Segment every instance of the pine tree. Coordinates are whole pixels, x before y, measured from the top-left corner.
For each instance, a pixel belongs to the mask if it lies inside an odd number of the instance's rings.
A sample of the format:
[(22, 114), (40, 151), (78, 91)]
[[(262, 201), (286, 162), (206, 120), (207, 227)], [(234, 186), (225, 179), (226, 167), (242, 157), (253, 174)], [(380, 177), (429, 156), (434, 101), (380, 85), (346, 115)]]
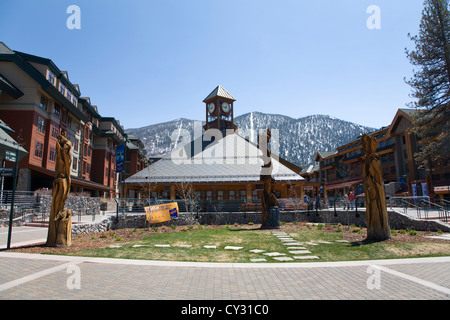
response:
[(417, 163), (423, 168), (433, 162), (448, 156), (450, 149), (450, 136), (449, 132), (450, 124), (450, 25), (449, 0), (425, 0), (420, 27), (419, 34), (415, 36), (407, 35), (415, 44), (415, 51), (405, 51), (411, 63), (419, 68), (410, 80), (406, 81), (413, 89), (411, 96), (417, 100), (409, 104), (417, 109), (414, 118), (415, 124), (413, 131), (421, 140), (422, 150), (415, 155)]

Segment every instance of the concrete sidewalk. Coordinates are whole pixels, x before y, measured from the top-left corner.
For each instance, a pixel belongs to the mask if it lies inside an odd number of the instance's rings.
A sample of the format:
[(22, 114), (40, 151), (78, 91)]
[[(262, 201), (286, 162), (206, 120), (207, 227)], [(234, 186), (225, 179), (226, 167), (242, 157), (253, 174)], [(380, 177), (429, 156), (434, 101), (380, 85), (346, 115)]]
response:
[[(11, 237), (11, 248), (46, 242), (47, 238), (48, 228), (32, 227), (13, 227)], [(0, 249), (3, 249), (7, 247), (8, 227), (3, 227), (5, 228), (0, 228)]]
[(76, 299), (108, 300), (112, 299), (125, 300), (129, 299), (198, 300), (303, 300), (307, 299), (320, 300), (324, 299), (353, 300), (382, 300), (393, 299), (450, 300), (450, 257), (342, 262), (282, 263), (247, 263), (241, 264), (215, 263), (174, 262), (39, 255), (18, 253), (0, 252), (0, 299)]

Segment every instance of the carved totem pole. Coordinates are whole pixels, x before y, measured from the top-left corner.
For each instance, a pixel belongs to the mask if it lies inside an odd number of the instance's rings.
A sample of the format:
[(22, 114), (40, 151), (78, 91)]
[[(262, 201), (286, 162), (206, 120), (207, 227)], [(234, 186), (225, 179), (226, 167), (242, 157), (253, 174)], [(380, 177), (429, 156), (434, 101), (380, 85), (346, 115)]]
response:
[(367, 241), (381, 241), (390, 239), (391, 237), (388, 218), (385, 193), (383, 185), (383, 178), (381, 164), (376, 153), (377, 143), (375, 138), (364, 134), (361, 139), (363, 149), (365, 156), (363, 167), (363, 181), (365, 193), (366, 207)]
[(70, 170), (72, 162), (72, 144), (65, 136), (64, 131), (58, 136), (58, 140), (56, 144), (56, 169), (55, 167), (56, 176), (53, 182), (52, 195), (52, 201), (49, 222), (49, 227), (47, 241), (47, 246), (56, 246), (58, 247), (71, 246), (72, 242), (71, 238), (72, 224), (71, 216), (72, 212), (68, 209), (64, 210), (65, 203), (69, 194), (71, 185)]
[(272, 176), (273, 166), (271, 158), (271, 153), (269, 149), (269, 142), (271, 138), (271, 133), (270, 129), (267, 129), (262, 136), (262, 141), (260, 141), (260, 149), (262, 153), (263, 166), (261, 168), (260, 180), (263, 184), (262, 207), (262, 229), (270, 229), (279, 228), (281, 224), (278, 204), (278, 200), (275, 195), (275, 180)]

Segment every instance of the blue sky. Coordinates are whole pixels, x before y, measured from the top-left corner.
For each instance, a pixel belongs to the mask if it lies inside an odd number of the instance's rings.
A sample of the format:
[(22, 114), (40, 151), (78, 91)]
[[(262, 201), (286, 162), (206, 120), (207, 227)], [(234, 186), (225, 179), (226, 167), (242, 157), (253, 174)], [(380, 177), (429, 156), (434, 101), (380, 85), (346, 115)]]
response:
[[(360, 124), (375, 127), (389, 125), (398, 108), (403, 108), (410, 100), (411, 89), (403, 80), (411, 77), (413, 68), (406, 57), (405, 48), (414, 49), (406, 34), (417, 34), (424, 0), (328, 0), (316, 1), (294, 0), (133, 0), (126, 1), (74, 0), (1, 0), (0, 5), (0, 40), (12, 49), (52, 59), (61, 70), (68, 70), (70, 81), (80, 85), (82, 96), (89, 96), (103, 117), (116, 117), (125, 128), (134, 128), (184, 117), (197, 120), (205, 120), (205, 107), (202, 101), (219, 83), (237, 99), (234, 107), (235, 116), (254, 111), (283, 114), (296, 118), (314, 114), (326, 114)], [(65, 24), (70, 15), (66, 13), (67, 7), (74, 4), (81, 8), (81, 30), (69, 30)], [(370, 5), (377, 5), (381, 11), (381, 28), (371, 30), (365, 25), (370, 16), (366, 11)]]

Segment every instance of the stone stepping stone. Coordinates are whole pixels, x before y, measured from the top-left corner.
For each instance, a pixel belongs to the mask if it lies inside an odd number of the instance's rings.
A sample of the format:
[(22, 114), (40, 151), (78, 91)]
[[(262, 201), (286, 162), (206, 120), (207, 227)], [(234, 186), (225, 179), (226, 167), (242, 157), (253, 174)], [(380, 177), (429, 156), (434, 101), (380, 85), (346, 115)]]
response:
[(323, 244), (332, 244), (332, 242), (324, 241), (317, 241), (318, 243)]
[(140, 245), (139, 244), (131, 246), (134, 248), (143, 247), (148, 247), (148, 245)]
[(279, 232), (275, 233), (274, 231), (273, 235), (278, 236), (289, 236), (287, 233), (283, 232)]
[(271, 257), (284, 256), (287, 254), (276, 252), (270, 252), (268, 253), (264, 253), (263, 255), (269, 256)]
[(261, 262), (268, 261), (266, 259), (262, 258), (256, 258), (254, 259), (250, 259), (251, 262)]
[(171, 247), (171, 245), (167, 244), (156, 244), (153, 246), (162, 248)]
[(309, 242), (305, 242), (305, 244), (309, 245), (313, 245), (314, 246), (319, 245), (317, 243)]
[(288, 247), (287, 250), (306, 250), (306, 248), (301, 246), (291, 246), (293, 247)]
[(301, 260), (319, 259), (319, 257), (311, 255), (307, 256), (293, 256), (294, 259)]
[(298, 254), (307, 254), (312, 253), (308, 250), (297, 250), (293, 251), (289, 251), (289, 253), (297, 255)]
[(203, 248), (210, 249), (216, 249), (216, 246), (214, 245), (206, 245), (202, 247), (205, 247)]
[(277, 260), (278, 261), (293, 261), (293, 258), (289, 257), (274, 257), (273, 259)]
[(249, 252), (256, 253), (260, 253), (265, 251), (266, 250), (256, 249), (252, 249), (254, 250), (249, 250)]
[(294, 242), (285, 242), (287, 243), (283, 243), (283, 245), (288, 246), (300, 246), (304, 245), (302, 243)]
[(335, 242), (347, 243), (350, 241), (346, 240), (335, 240)]
[(177, 247), (188, 248), (192, 247), (192, 245), (186, 244), (182, 244)]
[(292, 242), (296, 241), (292, 238), (283, 238), (281, 239), (280, 240), (280, 241), (285, 242)]
[(239, 250), (243, 249), (243, 247), (229, 246), (227, 246), (223, 249), (228, 250)]
[(109, 246), (109, 248), (120, 248), (123, 246), (119, 245), (113, 245)]

